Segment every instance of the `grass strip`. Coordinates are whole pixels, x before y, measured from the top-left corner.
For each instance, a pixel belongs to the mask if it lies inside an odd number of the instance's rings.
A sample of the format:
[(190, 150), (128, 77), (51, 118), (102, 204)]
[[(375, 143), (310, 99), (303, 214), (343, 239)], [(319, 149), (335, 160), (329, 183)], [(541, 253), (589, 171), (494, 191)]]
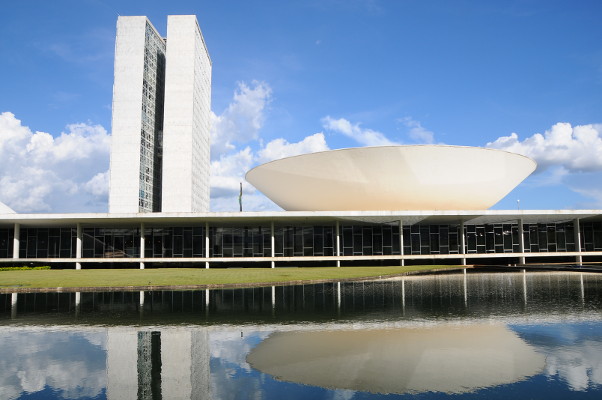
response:
[(0, 290), (7, 291), (15, 287), (23, 289), (27, 288), (38, 289), (101, 287), (123, 288), (145, 286), (235, 285), (253, 284), (264, 283), (269, 284), (299, 281), (350, 279), (365, 278), (394, 275), (422, 271), (460, 268), (459, 266), (441, 265), (428, 265), (426, 266), (359, 267), (348, 267), (274, 268), (242, 268), (198, 269), (187, 268), (137, 269), (46, 270), (14, 271), (5, 271), (0, 273)]

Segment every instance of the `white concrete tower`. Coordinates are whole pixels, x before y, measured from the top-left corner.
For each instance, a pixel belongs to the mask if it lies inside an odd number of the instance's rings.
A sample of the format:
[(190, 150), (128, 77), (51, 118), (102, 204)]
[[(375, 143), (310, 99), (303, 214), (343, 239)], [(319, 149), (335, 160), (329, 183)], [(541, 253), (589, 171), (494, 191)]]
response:
[(210, 128), (211, 61), (195, 15), (174, 15), (168, 16), (167, 35), (163, 151), (162, 212), (209, 212)]
[(131, 213), (161, 211), (161, 150), (163, 122), (165, 60), (165, 42), (145, 16), (141, 16), (118, 16), (115, 55), (112, 118), (112, 136), (110, 174), (109, 213)]

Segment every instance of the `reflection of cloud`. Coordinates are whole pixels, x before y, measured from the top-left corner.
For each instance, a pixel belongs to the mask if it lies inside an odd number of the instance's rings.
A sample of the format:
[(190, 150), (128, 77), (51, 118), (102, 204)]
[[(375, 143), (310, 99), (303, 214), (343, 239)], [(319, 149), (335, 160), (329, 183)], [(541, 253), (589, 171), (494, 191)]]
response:
[(245, 357), (251, 349), (269, 335), (269, 332), (256, 332), (249, 334), (245, 333), (241, 338), (241, 331), (235, 331), (210, 332), (211, 366), (212, 394), (215, 399), (236, 399), (240, 398), (251, 399), (264, 399), (264, 393), (262, 388), (263, 382), (258, 376), (258, 372), (252, 369), (246, 361)]
[(106, 336), (104, 332), (69, 333), (65, 332), (15, 331), (2, 332), (2, 339), (0, 346), (0, 399), (12, 399), (17, 398), (24, 393), (33, 393), (41, 391), (48, 387), (57, 392), (64, 398), (93, 397), (100, 395), (106, 386), (105, 359)]
[(256, 332), (248, 336), (241, 337), (241, 331), (220, 331), (220, 332), (211, 332), (210, 337), (211, 358), (220, 358), (224, 363), (233, 364), (247, 371), (251, 371), (251, 368), (246, 361), (246, 356), (251, 349), (269, 335), (269, 332)]
[(567, 382), (568, 386), (573, 390), (578, 391), (586, 391), (590, 386), (602, 385), (602, 343), (588, 341), (569, 347), (564, 347), (551, 352), (552, 349), (544, 349), (548, 352), (546, 360), (546, 367), (545, 371), (546, 375), (551, 376), (556, 375)]
[(514, 327), (521, 337), (534, 345), (538, 351), (546, 356), (545, 374), (549, 377), (556, 376), (565, 381), (570, 389), (576, 391), (584, 391), (593, 386), (602, 385), (602, 337), (591, 333), (599, 332), (600, 324), (560, 324), (537, 327)]

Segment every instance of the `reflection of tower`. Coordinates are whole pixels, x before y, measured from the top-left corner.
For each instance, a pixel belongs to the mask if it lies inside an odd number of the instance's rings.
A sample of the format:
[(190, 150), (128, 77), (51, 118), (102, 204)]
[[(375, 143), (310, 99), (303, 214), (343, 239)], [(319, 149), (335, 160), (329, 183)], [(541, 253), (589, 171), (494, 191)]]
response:
[(162, 389), (164, 394), (170, 398), (189, 398), (193, 399), (210, 398), (210, 383), (208, 334), (206, 329), (192, 331), (186, 330), (163, 330), (162, 335)]
[(140, 331), (130, 328), (109, 328), (107, 344), (107, 398), (111, 400), (140, 399), (198, 399), (211, 398), (209, 359), (210, 353), (208, 334), (207, 329), (200, 329), (168, 328), (160, 332)]
[(138, 340), (136, 331), (123, 328), (109, 328), (107, 335), (107, 398), (113, 400), (127, 400), (137, 398), (138, 387), (137, 370), (137, 354)]
[(138, 392), (138, 399), (146, 400), (147, 399), (161, 399), (161, 366), (162, 362), (161, 351), (161, 332), (152, 332), (145, 331), (138, 332), (137, 353)]

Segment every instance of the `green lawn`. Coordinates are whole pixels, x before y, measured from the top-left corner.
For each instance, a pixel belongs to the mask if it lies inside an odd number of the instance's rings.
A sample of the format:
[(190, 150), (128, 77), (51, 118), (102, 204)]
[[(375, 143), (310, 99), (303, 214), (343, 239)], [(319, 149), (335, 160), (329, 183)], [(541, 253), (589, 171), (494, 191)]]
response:
[(296, 281), (329, 280), (356, 278), (365, 278), (393, 275), (416, 271), (456, 268), (460, 266), (428, 265), (430, 266), (384, 267), (357, 267), (295, 268), (239, 268), (217, 269), (170, 268), (141, 270), (135, 269), (46, 270), (0, 271), (0, 289), (5, 291), (15, 287), (26, 288), (45, 288), (104, 287), (161, 286), (214, 285), (243, 285), (247, 284), (256, 285), (262, 283), (269, 284)]

